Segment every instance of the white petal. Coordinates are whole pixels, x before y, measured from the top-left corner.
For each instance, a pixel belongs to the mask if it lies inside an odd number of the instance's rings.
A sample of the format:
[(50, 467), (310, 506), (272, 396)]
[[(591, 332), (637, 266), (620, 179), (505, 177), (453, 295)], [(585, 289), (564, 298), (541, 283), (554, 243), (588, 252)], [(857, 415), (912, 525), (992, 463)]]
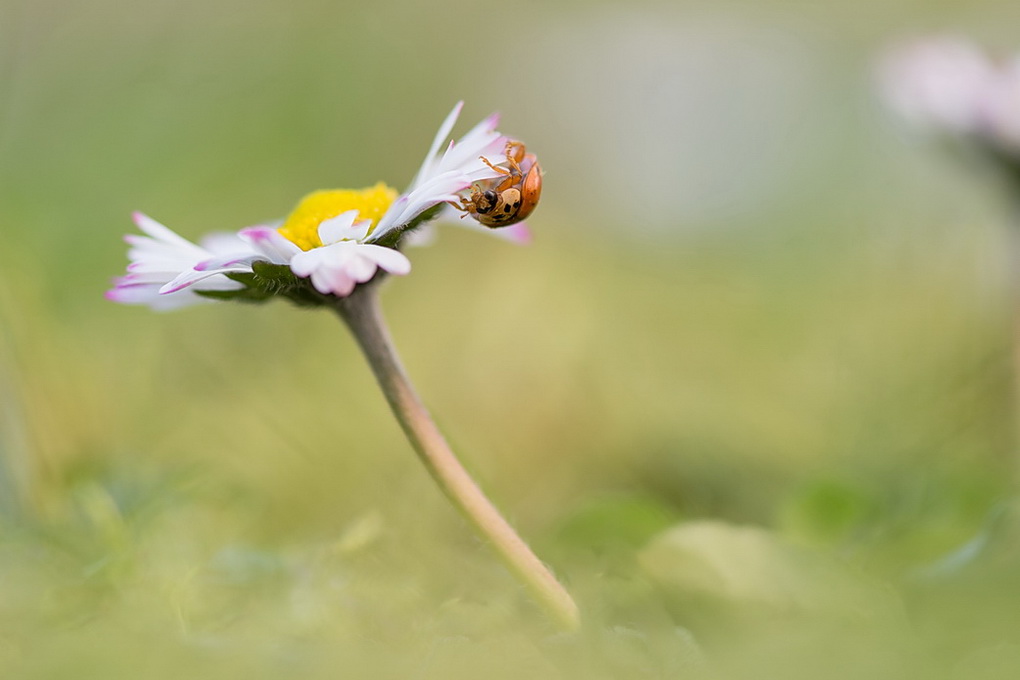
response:
[(483, 172), (493, 177), (499, 175), (479, 159), (485, 157), (496, 165), (505, 159), (506, 138), (494, 131), (484, 136), (478, 136), (471, 141), (462, 140), (448, 151), (437, 165), (436, 172), (456, 170), (467, 173)]
[(274, 228), (266, 226), (243, 228), (239, 233), (240, 238), (252, 246), (255, 250), (263, 255), (273, 264), (288, 264), (293, 257), (303, 252), (298, 246), (283, 236)]
[(482, 140), (489, 140), (491, 135), (495, 133), (497, 138), (501, 136), (494, 132), (498, 126), (500, 119), (500, 113), (493, 113), (481, 121), (475, 126), (459, 140), (458, 144), (463, 146), (474, 145), (478, 144)]
[(183, 249), (193, 249), (198, 247), (155, 220), (145, 214), (136, 211), (131, 215), (139, 229), (154, 239), (172, 245), (176, 245)]
[(436, 134), (428, 152), (419, 170), (411, 184), (412, 189), (419, 183), (425, 180), (430, 173), (430, 167), (435, 161), (435, 156), (444, 142), (449, 136), (455, 124), (464, 105), (464, 101), (459, 101), (444, 120)]
[[(215, 257), (213, 252), (182, 238), (164, 226), (137, 212), (133, 219), (148, 236), (128, 235), (125, 239), (130, 243), (128, 273), (116, 281), (114, 287), (107, 294), (108, 299), (129, 304), (144, 304), (156, 309), (170, 309), (207, 300), (183, 289), (190, 287), (194, 290), (232, 290), (242, 288), (241, 284), (221, 275), (228, 271), (239, 271), (239, 267), (247, 267), (247, 263), (235, 264), (230, 268), (211, 268), (206, 271), (199, 271), (194, 268)], [(249, 255), (252, 251), (237, 239), (213, 235), (209, 243), (215, 247), (246, 247)], [(236, 261), (241, 253), (233, 255)], [(161, 290), (169, 291), (161, 295)]]
[(314, 287), (321, 293), (336, 295), (342, 297), (351, 293), (357, 283), (364, 283), (372, 278), (379, 267), (395, 274), (407, 274), (410, 270), (410, 263), (404, 255), (395, 250), (375, 245), (361, 244), (354, 241), (341, 241), (333, 244), (301, 253), (293, 258), (290, 264), (291, 269), (297, 276), (310, 279)]
[(383, 235), (390, 231), (398, 225), (397, 219), (405, 210), (409, 203), (409, 194), (404, 194), (399, 197), (392, 203), (383, 216), (378, 222), (368, 240), (371, 242), (377, 240)]
[(250, 271), (252, 262), (262, 260), (266, 260), (266, 256), (259, 253), (233, 253), (227, 255), (211, 258), (198, 263), (194, 266), (194, 270), (201, 272), (220, 270), (243, 270)]
[(365, 238), (371, 225), (371, 220), (357, 220), (358, 211), (352, 210), (323, 221), (318, 228), (318, 235), (324, 246), (344, 240), (352, 240), (359, 241)]
[(227, 255), (231, 253), (237, 253), (251, 250), (250, 246), (242, 240), (236, 232), (214, 232), (202, 237), (199, 241), (199, 245), (206, 250), (217, 255)]
[(484, 156), (496, 163), (501, 162), (507, 139), (495, 130), (500, 116), (492, 114), (477, 124), (466, 134), (455, 142), (451, 142), (440, 157), (435, 157), (452, 128), (462, 107), (462, 102), (457, 104), (442, 124), (419, 171), (407, 192), (391, 205), (367, 240), (371, 242), (376, 242), (391, 231), (410, 222), (423, 212), (442, 202), (459, 200), (458, 194), (466, 189), (474, 182), (496, 177), (500, 174), (487, 166), (479, 157)]
[(411, 261), (402, 253), (394, 249), (385, 247), (368, 244), (360, 245), (359, 252), (363, 253), (365, 257), (370, 257), (376, 265), (392, 274), (399, 275), (405, 275), (409, 273), (411, 269)]
[(377, 263), (363, 253), (355, 253), (346, 264), (344, 267), (345, 272), (356, 281), (360, 283), (366, 282), (372, 278), (378, 268)]
[(334, 269), (325, 267), (313, 272), (311, 279), (313, 285), (320, 293), (327, 294), (332, 294), (342, 297), (349, 295), (353, 290), (357, 283), (343, 268)]
[(142, 285), (138, 286), (119, 286), (106, 292), (106, 299), (123, 304), (136, 304), (146, 305), (157, 311), (166, 311), (196, 304), (212, 302), (213, 300), (198, 295), (190, 291), (184, 291), (169, 295), (159, 295), (157, 286), (149, 285)]
[(240, 267), (242, 268), (224, 269), (220, 269), (209, 271), (200, 271), (194, 269), (180, 273), (175, 278), (168, 282), (159, 289), (160, 294), (174, 293), (216, 276), (227, 273), (242, 273), (251, 271), (250, 267)]
[(301, 251), (292, 258), (289, 265), (293, 272), (300, 277), (307, 277), (323, 265), (324, 261), (322, 258), (324, 252), (329, 246), (308, 251)]
[(471, 179), (456, 170), (432, 178), (411, 192), (402, 196), (395, 201), (381, 219), (368, 239), (369, 242), (375, 242), (388, 232), (411, 221), (423, 212), (442, 202), (458, 200), (460, 192), (471, 186)]
[(128, 271), (135, 273), (147, 272), (152, 273), (159, 272), (163, 273), (172, 272), (176, 273), (193, 267), (197, 257), (176, 257), (169, 255), (140, 253), (136, 250), (129, 251), (129, 257), (132, 261), (128, 266)]

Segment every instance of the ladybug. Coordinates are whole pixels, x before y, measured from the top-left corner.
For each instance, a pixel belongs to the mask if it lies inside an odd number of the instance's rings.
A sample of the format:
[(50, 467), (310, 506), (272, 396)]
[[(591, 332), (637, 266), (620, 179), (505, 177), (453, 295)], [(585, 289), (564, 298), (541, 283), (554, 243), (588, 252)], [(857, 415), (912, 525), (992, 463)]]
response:
[(472, 216), (480, 223), (491, 228), (500, 228), (520, 222), (531, 214), (538, 202), (541, 194), (543, 172), (535, 155), (527, 152), (524, 143), (517, 141), (508, 141), (505, 148), (505, 162), (494, 166), (488, 159), (481, 157), (482, 161), (502, 176), (474, 183), (470, 197), (461, 199), (460, 205), (452, 204), (456, 208)]

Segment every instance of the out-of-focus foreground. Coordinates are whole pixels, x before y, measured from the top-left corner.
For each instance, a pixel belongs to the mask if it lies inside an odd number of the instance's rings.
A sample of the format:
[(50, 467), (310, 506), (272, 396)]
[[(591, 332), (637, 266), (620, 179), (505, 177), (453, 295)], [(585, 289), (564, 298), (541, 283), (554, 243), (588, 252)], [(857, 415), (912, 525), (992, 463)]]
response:
[[(7, 0), (0, 8), (0, 664), (7, 677), (604, 678), (998, 678), (1020, 673), (1020, 508), (1013, 499), (1016, 483), (1012, 284), (1016, 271), (1015, 217), (995, 176), (902, 133), (874, 100), (874, 58), (890, 40), (916, 31), (958, 31), (1007, 49), (1020, 14), (1016, 3), (652, 3), (394, 3), (90, 2)], [(123, 265), (130, 211), (142, 210), (188, 237), (278, 218), (310, 189), (408, 182), (443, 114), (462, 97), (471, 121), (499, 108), (504, 131), (526, 140), (547, 171), (543, 202), (530, 221), (536, 241), (523, 248), (447, 226), (434, 246), (410, 252), (415, 272), (386, 286), (384, 303), (409, 371), (452, 441), (494, 498), (579, 598), (587, 625), (577, 636), (556, 635), (435, 489), (398, 430), (349, 337), (335, 319), (284, 306), (211, 305), (168, 315), (112, 305), (101, 294)]]

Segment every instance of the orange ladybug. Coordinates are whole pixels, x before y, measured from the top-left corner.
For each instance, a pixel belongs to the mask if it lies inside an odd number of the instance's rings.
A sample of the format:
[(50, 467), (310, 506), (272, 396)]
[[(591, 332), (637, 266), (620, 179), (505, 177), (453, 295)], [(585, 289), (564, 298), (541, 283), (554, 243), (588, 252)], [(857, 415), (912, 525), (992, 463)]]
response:
[(476, 183), (472, 187), (471, 196), (461, 199), (460, 205), (452, 204), (458, 209), (472, 216), (480, 223), (491, 228), (500, 228), (520, 222), (531, 214), (538, 202), (541, 194), (543, 173), (535, 155), (526, 152), (525, 144), (518, 141), (508, 141), (505, 148), (506, 162), (494, 166), (488, 159), (481, 157), (483, 162), (502, 176)]

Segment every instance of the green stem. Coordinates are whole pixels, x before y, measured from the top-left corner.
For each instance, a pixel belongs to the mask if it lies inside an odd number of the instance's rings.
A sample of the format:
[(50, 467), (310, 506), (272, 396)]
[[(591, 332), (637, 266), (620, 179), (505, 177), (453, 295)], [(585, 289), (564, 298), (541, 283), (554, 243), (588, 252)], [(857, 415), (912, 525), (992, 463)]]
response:
[(578, 607), (569, 594), (502, 516), (460, 463), (432, 419), (408, 378), (396, 353), (378, 302), (378, 285), (363, 285), (337, 305), (337, 310), (350, 329), (363, 352), (395, 416), (424, 465), (446, 495), (482, 536), (490, 542), (506, 565), (530, 591), (539, 604), (566, 630), (576, 630), (580, 624)]

